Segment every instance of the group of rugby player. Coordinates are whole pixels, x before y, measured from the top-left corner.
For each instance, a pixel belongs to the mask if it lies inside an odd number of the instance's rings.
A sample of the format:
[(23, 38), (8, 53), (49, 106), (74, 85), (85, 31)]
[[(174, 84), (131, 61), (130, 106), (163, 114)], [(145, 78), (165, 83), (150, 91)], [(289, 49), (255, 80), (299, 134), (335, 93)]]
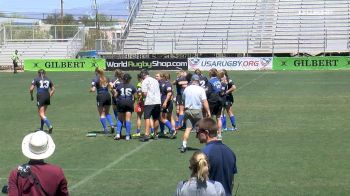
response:
[[(96, 68), (95, 72), (96, 76), (92, 81), (90, 92), (97, 92), (96, 101), (101, 123), (105, 134), (115, 134), (114, 140), (118, 140), (122, 138), (122, 128), (126, 128), (125, 139), (128, 140), (132, 137), (140, 137), (141, 123), (141, 119), (144, 112), (145, 126), (145, 135), (148, 136), (150, 130), (150, 138), (156, 139), (160, 136), (164, 136), (169, 133), (169, 138), (175, 138), (178, 131), (184, 128), (184, 116), (185, 106), (182, 94), (185, 88), (191, 84), (191, 78), (195, 73), (199, 78), (199, 84), (206, 90), (206, 95), (210, 110), (211, 116), (215, 116), (218, 126), (218, 136), (220, 139), (222, 130), (236, 130), (235, 117), (232, 110), (232, 105), (234, 101), (232, 92), (236, 89), (234, 82), (229, 78), (226, 70), (219, 71), (214, 68), (209, 71), (209, 80), (198, 68), (193, 74), (181, 69), (177, 74), (177, 78), (171, 83), (170, 73), (158, 72), (155, 75), (156, 82), (151, 85), (155, 92), (148, 93), (144, 83), (145, 79), (155, 79), (148, 75), (148, 70), (143, 70), (137, 75), (138, 82), (136, 85), (130, 84), (132, 78), (130, 74), (124, 73), (120, 70), (116, 70), (114, 74), (114, 79), (110, 80), (102, 69)], [(40, 130), (43, 130), (43, 125), (46, 124), (51, 134), (53, 127), (45, 115), (48, 104), (50, 106), (50, 98), (54, 92), (54, 87), (52, 81), (46, 77), (44, 70), (38, 70), (38, 77), (33, 80), (30, 89), (31, 98), (33, 101), (33, 90), (37, 86), (37, 101), (38, 111), (41, 122)], [(131, 116), (133, 112), (137, 112), (136, 130), (131, 135)], [(160, 98), (160, 104), (156, 103), (156, 107), (145, 103), (146, 97)], [(233, 128), (226, 128), (226, 121), (225, 110), (229, 116)], [(109, 112), (111, 104), (113, 107), (113, 112), (117, 122), (115, 125)], [(176, 108), (176, 121), (173, 117), (173, 101), (175, 102)], [(172, 85), (176, 86), (176, 96), (174, 95)], [(149, 138), (143, 138), (143, 141), (148, 141)], [(158, 135), (158, 126), (159, 124), (160, 130)], [(110, 127), (108, 131), (107, 121)], [(166, 126), (169, 131), (165, 131)], [(207, 114), (202, 115), (207, 117)]]
[[(124, 73), (119, 69), (115, 71), (114, 79), (110, 80), (106, 77), (103, 70), (97, 68), (95, 72), (96, 76), (92, 82), (91, 92), (97, 91), (97, 105), (102, 126), (105, 134), (109, 133), (107, 126), (107, 120), (111, 128), (110, 132), (115, 134), (114, 139), (118, 140), (122, 138), (121, 130), (124, 126), (126, 130), (124, 139), (128, 140), (132, 137), (140, 137), (141, 121), (145, 106), (144, 102), (147, 92), (143, 92), (142, 87), (142, 83), (146, 76), (152, 78), (145, 69), (138, 74), (138, 82), (136, 85), (130, 84), (131, 78), (130, 74)], [(153, 120), (145, 122), (150, 125), (151, 138), (156, 139), (160, 136), (164, 136), (169, 133), (169, 138), (175, 138), (178, 130), (184, 128), (184, 101), (182, 95), (185, 88), (189, 85), (193, 74), (181, 69), (177, 74), (177, 78), (171, 83), (170, 73), (160, 72), (155, 73), (155, 78), (158, 82), (161, 102), (159, 110), (145, 111), (144, 119), (148, 119), (152, 116)], [(201, 87), (205, 89), (210, 109), (211, 115), (216, 117), (219, 130), (218, 134), (220, 139), (222, 130), (236, 130), (235, 118), (231, 108), (234, 101), (232, 93), (236, 88), (235, 83), (228, 77), (226, 69), (219, 71), (214, 68), (209, 71), (209, 79), (201, 73), (199, 69), (195, 70), (194, 74), (198, 75), (200, 79), (199, 82)], [(131, 113), (137, 112), (136, 130), (131, 135)], [(114, 115), (117, 120), (116, 127), (111, 116), (109, 113), (109, 109), (112, 102)], [(233, 128), (226, 128), (226, 121), (225, 110), (229, 116)], [(176, 106), (176, 122), (173, 117), (173, 99)], [(175, 85), (177, 94), (174, 96), (172, 84)], [(158, 126), (159, 121), (160, 132), (157, 134)], [(169, 131), (165, 131), (166, 126)], [(110, 92), (113, 94), (111, 99)]]

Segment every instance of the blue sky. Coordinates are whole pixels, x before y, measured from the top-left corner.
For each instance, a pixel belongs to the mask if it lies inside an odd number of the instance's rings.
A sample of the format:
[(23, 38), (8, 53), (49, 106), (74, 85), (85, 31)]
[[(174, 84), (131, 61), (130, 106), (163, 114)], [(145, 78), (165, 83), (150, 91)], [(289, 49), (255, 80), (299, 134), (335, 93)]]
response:
[[(0, 0), (0, 11), (7, 12), (52, 12), (55, 10), (60, 10), (60, 4), (61, 0)], [(64, 0), (64, 9), (69, 9), (73, 8), (86, 7), (90, 8), (92, 3), (92, 0)], [(107, 2), (127, 2), (127, 0), (96, 0), (98, 4), (104, 3)]]

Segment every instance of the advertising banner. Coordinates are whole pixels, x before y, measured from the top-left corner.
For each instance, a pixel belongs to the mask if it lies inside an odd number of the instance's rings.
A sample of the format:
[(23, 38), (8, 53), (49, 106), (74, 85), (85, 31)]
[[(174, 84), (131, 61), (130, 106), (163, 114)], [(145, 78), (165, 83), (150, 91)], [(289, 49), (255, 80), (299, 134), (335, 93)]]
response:
[(231, 57), (233, 58), (189, 58), (188, 61), (188, 69), (191, 70), (199, 69), (202, 70), (209, 70), (213, 68), (219, 69), (234, 70), (271, 70), (272, 68), (272, 57), (245, 57), (237, 58)]
[(273, 62), (273, 70), (331, 70), (350, 69), (350, 57), (338, 57), (332, 56), (334, 57), (274, 57)]
[(187, 70), (188, 65), (187, 63), (187, 59), (107, 59), (106, 62), (106, 70), (108, 71), (112, 71), (116, 69), (119, 69), (127, 71), (134, 70), (148, 69), (149, 70), (180, 70), (182, 69)]
[(105, 59), (84, 58), (82, 59), (25, 59), (24, 62), (24, 70), (27, 71), (36, 71), (40, 69), (43, 69), (47, 71), (93, 71), (98, 67), (102, 69), (105, 69)]

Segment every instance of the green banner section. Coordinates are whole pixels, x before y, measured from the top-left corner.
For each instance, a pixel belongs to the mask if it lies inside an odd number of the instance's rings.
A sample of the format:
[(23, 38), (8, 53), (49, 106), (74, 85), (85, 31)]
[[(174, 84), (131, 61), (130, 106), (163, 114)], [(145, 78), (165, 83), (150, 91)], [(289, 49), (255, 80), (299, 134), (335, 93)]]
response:
[(98, 67), (105, 70), (106, 66), (105, 59), (83, 58), (81, 59), (25, 59), (24, 62), (24, 70), (27, 71), (36, 71), (40, 69), (43, 69), (47, 71), (93, 71)]
[(273, 60), (273, 70), (335, 70), (350, 69), (350, 57), (345, 56), (347, 57), (340, 56), (338, 57), (335, 56), (331, 57), (274, 57)]

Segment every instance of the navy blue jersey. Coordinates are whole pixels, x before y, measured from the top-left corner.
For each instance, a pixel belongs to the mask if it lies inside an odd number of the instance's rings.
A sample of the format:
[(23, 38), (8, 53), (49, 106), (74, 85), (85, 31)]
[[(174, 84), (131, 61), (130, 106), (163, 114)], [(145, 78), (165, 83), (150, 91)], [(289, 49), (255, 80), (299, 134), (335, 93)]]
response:
[[(228, 81), (227, 86), (227, 90), (231, 88), (234, 84), (233, 80), (232, 80), (228, 78), (227, 77)], [(232, 92), (228, 93), (232, 95)]]
[(110, 82), (108, 78), (106, 78), (106, 85), (102, 85), (100, 81), (100, 78), (99, 77), (95, 77), (92, 81), (92, 84), (90, 84), (94, 87), (96, 87), (97, 93), (107, 93), (109, 92), (108, 87), (109, 82)]
[(205, 88), (208, 82), (208, 81), (207, 77), (201, 74), (197, 76), (199, 76), (199, 83), (201, 87)]
[(120, 83), (117, 87), (116, 89), (117, 93), (117, 100), (133, 100), (133, 97), (136, 92), (136, 89), (134, 85), (130, 84), (128, 84)]
[(38, 77), (34, 78), (31, 84), (35, 86), (37, 88), (37, 92), (38, 94), (41, 93), (49, 93), (49, 89), (53, 87), (53, 84), (51, 80), (45, 76), (43, 77)]
[(213, 90), (216, 94), (220, 94), (222, 92), (221, 85), (221, 81), (216, 77), (212, 77), (211, 79), (210, 77), (209, 83), (210, 83), (212, 84)]
[(118, 78), (114, 78), (110, 80), (111, 85), (113, 89), (116, 89), (118, 85), (120, 85), (121, 82), (120, 81)]
[(223, 82), (221, 84), (221, 91), (220, 96), (225, 96), (225, 94), (228, 89), (228, 84)]
[(160, 90), (161, 94), (161, 102), (164, 102), (167, 96), (168, 91), (169, 92), (172, 92), (172, 86), (170, 82), (168, 81), (159, 81)]
[(184, 85), (180, 85), (179, 82), (186, 81), (188, 82), (189, 81), (185, 78), (187, 77), (180, 76), (182, 77), (178, 77), (176, 80), (176, 82), (175, 86), (176, 84), (176, 89), (177, 95), (182, 95), (183, 91), (184, 91), (185, 87), (182, 86)]

